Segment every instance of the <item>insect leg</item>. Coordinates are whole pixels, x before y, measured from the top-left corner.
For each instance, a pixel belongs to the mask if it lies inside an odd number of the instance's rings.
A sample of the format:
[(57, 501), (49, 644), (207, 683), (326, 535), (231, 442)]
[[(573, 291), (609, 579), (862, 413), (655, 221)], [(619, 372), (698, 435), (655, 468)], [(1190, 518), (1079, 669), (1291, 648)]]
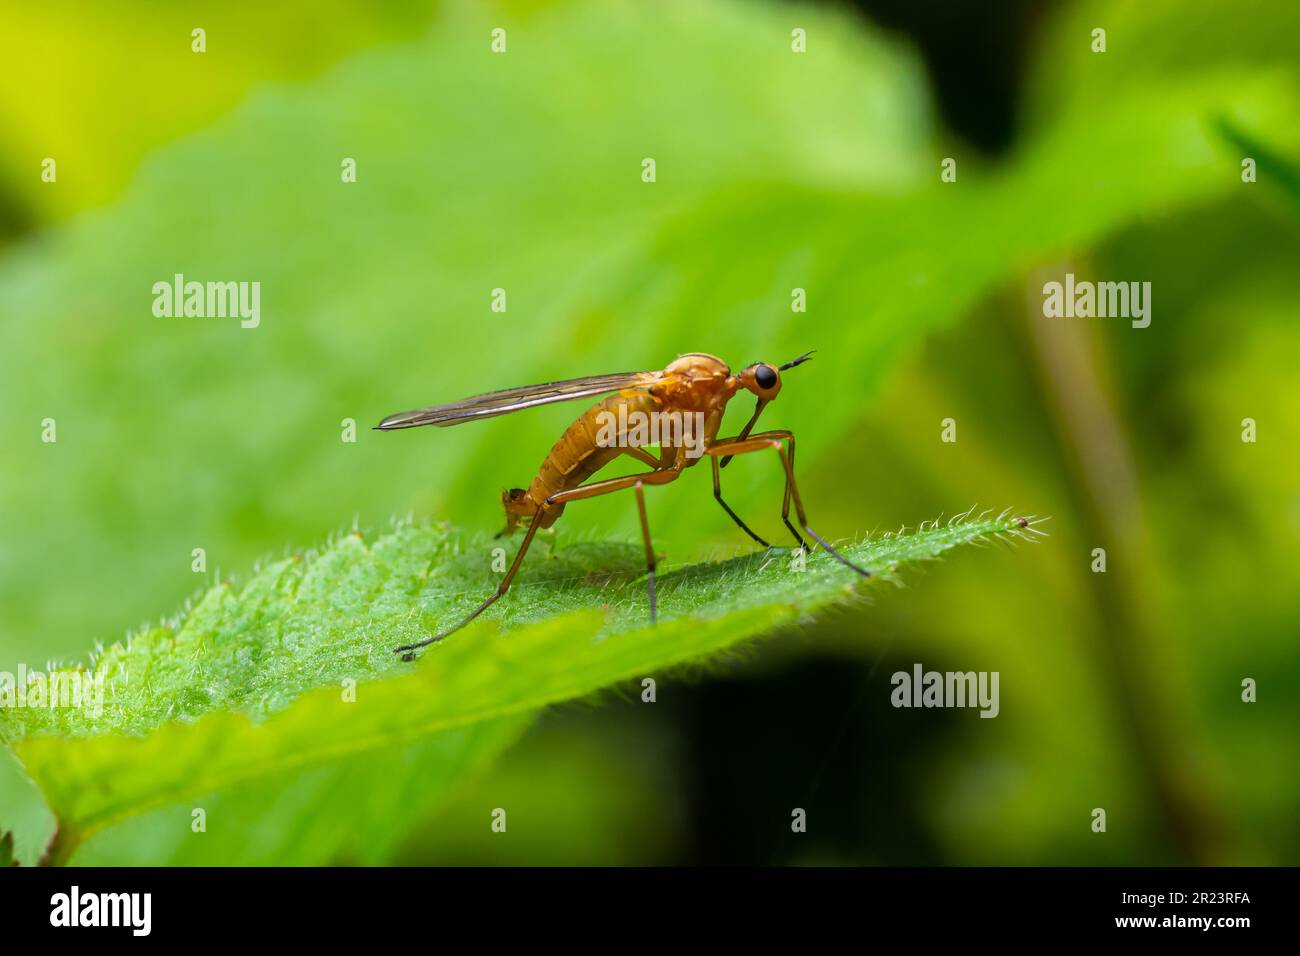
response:
[(394, 652), (403, 654), (403, 660), (412, 660), (414, 651), (420, 648), (439, 641), (468, 624), (507, 592), (541, 523), (540, 513), (531, 522), (515, 558), (495, 592), (459, 623), (433, 636), (417, 642), (396, 648)]
[(795, 479), (790, 459), (782, 442), (793, 437), (789, 431), (769, 431), (743, 439), (733, 439), (716, 442), (705, 451), (711, 456), (728, 456), (755, 452), (770, 448), (775, 450), (780, 458), (787, 479), (787, 493), (793, 501), (800, 527), (826, 551), (843, 564), (864, 577), (871, 577), (870, 572), (849, 560), (809, 526)]
[(743, 521), (722, 498), (720, 482), (719, 460), (715, 457), (710, 460), (712, 464), (714, 496), (722, 508), (733, 520), (737, 525), (759, 544), (767, 549), (772, 546), (746, 525)]
[(686, 463), (684, 455), (676, 454), (675, 459), (667, 466), (651, 472), (600, 481), (557, 493), (546, 500), (547, 507), (575, 500), (596, 497), (633, 487), (636, 492), (646, 552), (651, 623), (656, 621), (655, 558), (650, 537), (644, 499), (643, 487), (647, 484), (667, 484), (680, 476)]
[[(723, 458), (720, 466), (717, 457), (713, 457), (714, 473), (715, 497), (736, 523), (766, 548), (771, 546), (749, 529), (720, 498), (719, 468), (724, 467), (734, 454), (732, 453)], [(799, 548), (805, 552), (810, 549), (789, 518), (791, 495), (789, 481), (787, 480), (784, 491), (782, 518), (784, 523), (794, 538)], [(762, 434), (777, 436), (790, 442), (790, 465), (792, 471), (794, 456), (794, 439), (792, 434), (786, 431), (774, 431)], [(721, 440), (718, 444), (743, 442), (748, 440), (742, 437)]]
[(548, 498), (530, 524), (519, 551), (497, 590), (469, 615), (456, 625), (430, 638), (397, 648), (395, 652), (404, 653), (404, 659), (411, 659), (413, 651), (441, 640), (468, 624), (507, 592), (540, 525), (543, 512), (555, 506), (571, 501), (594, 497), (644, 484), (666, 484), (679, 477), (685, 465), (685, 458), (680, 456), (670, 467), (646, 473), (601, 481), (557, 493)]
[(662, 463), (643, 448), (636, 446), (629, 446), (623, 449), (626, 454), (639, 460), (653, 468), (660, 468)]
[(783, 521), (798, 543), (801, 550), (808, 551), (808, 547), (791, 522), (789, 516), (792, 497), (792, 488), (795, 453), (795, 440), (792, 433), (786, 433), (789, 450), (788, 475), (783, 498), (782, 517)]
[(656, 561), (650, 535), (642, 481), (638, 481), (634, 486), (645, 547), (648, 579), (649, 613), (651, 625), (656, 622), (656, 598), (655, 581)]
[(572, 501), (590, 498), (634, 487), (639, 482), (649, 485), (666, 484), (679, 477), (685, 465), (685, 457), (680, 457), (668, 467), (649, 472), (602, 480), (553, 494), (544, 502), (547, 508)]

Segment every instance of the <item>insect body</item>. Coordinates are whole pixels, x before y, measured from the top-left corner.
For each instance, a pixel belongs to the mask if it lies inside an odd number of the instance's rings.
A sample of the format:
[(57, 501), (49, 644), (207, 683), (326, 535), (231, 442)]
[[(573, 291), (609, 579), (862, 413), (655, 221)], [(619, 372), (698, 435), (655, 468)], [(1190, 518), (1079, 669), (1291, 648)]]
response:
[[(629, 489), (636, 493), (646, 554), (650, 619), (656, 619), (655, 562), (643, 492), (644, 486), (670, 483), (706, 456), (711, 462), (715, 498), (734, 522), (761, 546), (770, 546), (738, 517), (721, 497), (720, 471), (735, 455), (773, 449), (780, 458), (786, 477), (782, 517), (801, 549), (807, 546), (789, 518), (792, 503), (801, 528), (826, 551), (865, 578), (870, 573), (847, 559), (808, 526), (793, 471), (795, 438), (790, 431), (776, 430), (750, 434), (761, 412), (781, 392), (781, 373), (809, 360), (810, 352), (779, 367), (759, 362), (734, 374), (720, 358), (702, 353), (688, 353), (660, 371), (602, 375), (492, 392), (450, 404), (388, 416), (377, 427), (383, 431), (429, 425), (444, 427), (562, 401), (607, 395), (581, 415), (553, 446), (528, 489), (513, 488), (503, 494), (507, 534), (525, 525), (525, 539), (497, 590), (458, 624), (425, 640), (396, 649), (406, 655), (463, 627), (507, 592), (537, 531), (554, 525), (569, 502)], [(754, 413), (737, 437), (719, 439), (717, 435), (727, 403), (743, 389), (758, 397)], [(629, 455), (648, 467), (643, 473), (602, 480), (589, 480), (620, 455)], [(657, 458), (648, 448), (659, 445)]]

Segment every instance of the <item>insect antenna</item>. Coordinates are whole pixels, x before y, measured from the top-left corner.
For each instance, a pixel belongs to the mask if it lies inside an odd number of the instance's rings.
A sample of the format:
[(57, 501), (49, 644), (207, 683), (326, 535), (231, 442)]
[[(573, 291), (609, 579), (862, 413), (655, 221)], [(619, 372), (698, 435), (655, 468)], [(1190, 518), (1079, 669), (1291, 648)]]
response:
[(813, 349), (792, 360), (778, 367), (781, 372), (797, 366), (809, 360), (816, 350)]

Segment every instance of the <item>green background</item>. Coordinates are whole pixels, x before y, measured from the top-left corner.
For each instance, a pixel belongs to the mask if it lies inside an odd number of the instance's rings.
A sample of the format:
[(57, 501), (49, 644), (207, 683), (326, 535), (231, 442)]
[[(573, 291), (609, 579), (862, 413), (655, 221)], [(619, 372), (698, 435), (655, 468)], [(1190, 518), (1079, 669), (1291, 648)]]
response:
[[(989, 505), (1052, 516), (1040, 547), (959, 554), (856, 607), (781, 634), (740, 658), (673, 679), (655, 709), (628, 693), (545, 713), (493, 765), (467, 768), (446, 800), (421, 800), (408, 749), (234, 797), (269, 807), (255, 831), (186, 842), (188, 808), (161, 809), (94, 838), (77, 862), (360, 862), (1295, 863), (1300, 597), (1296, 301), (1300, 301), (1300, 13), (1289, 3), (1007, 4), (1032, 13), (1014, 98), (1015, 134), (1001, 149), (978, 149), (937, 104), (935, 70), (906, 34), (825, 6), (713, 0), (707, 3), (305, 4), (270, 10), (65, 2), (9, 12), (0, 45), (0, 369), (4, 466), (0, 476), (0, 670), (71, 659), (172, 612), (216, 574), (244, 574), (257, 560), (411, 513), (474, 531), (497, 530), (501, 488), (525, 484), (577, 407), (559, 406), (463, 429), (382, 434), (368, 428), (386, 414), (502, 386), (665, 364), (681, 351), (714, 351), (735, 365), (819, 352), (794, 372), (763, 423), (798, 433), (803, 491), (816, 527), (844, 539)], [(649, 497), (657, 547), (671, 565), (748, 550), (697, 472)], [(888, 675), (912, 666), (1002, 673), (1002, 715), (891, 710)], [(1151, 281), (1154, 321), (1142, 331), (1119, 319), (1044, 319), (1039, 289), (1068, 270), (1085, 279)], [(244, 331), (234, 319), (155, 319), (150, 288), (174, 275), (262, 283), (262, 327)], [(774, 466), (739, 461), (728, 469), (730, 504), (776, 541), (780, 478)], [(620, 496), (568, 509), (557, 540), (635, 539), (635, 507)], [(31, 857), (44, 818), (38, 797), (9, 761), (0, 770), (0, 827), (14, 826)], [(486, 814), (507, 801), (514, 810), (510, 841), (492, 840)], [(323, 788), (355, 788), (350, 813), (323, 807)], [(810, 807), (808, 839), (789, 839), (788, 807)], [(409, 820), (399, 834), (373, 825), (396, 806)], [(490, 53), (491, 28), (507, 29), (508, 53)], [(1092, 808), (1107, 808), (1108, 833), (1091, 832)], [(340, 182), (342, 158), (357, 159), (358, 182)], [(207, 53), (190, 52), (192, 27), (207, 30)], [(1245, 155), (1259, 161), (1259, 182), (1241, 181)], [(195, 547), (207, 550), (208, 576), (190, 571)], [(807, 313), (790, 311), (794, 287), (807, 289)], [(1258, 703), (1240, 701), (1245, 677), (1258, 681)], [(793, 28), (807, 31), (807, 53), (790, 52)], [(40, 441), (45, 417), (57, 420), (58, 443)], [(57, 160), (58, 182), (41, 182), (43, 158)], [(1107, 52), (1091, 52), (1093, 28), (1107, 29)], [(938, 177), (945, 156), (958, 162), (956, 183)], [(490, 311), (496, 287), (507, 289), (508, 311)], [(1258, 442), (1240, 440), (1245, 417), (1257, 421)], [(1097, 547), (1107, 549), (1107, 573), (1090, 572)], [(643, 158), (656, 159), (657, 181), (641, 181)]]

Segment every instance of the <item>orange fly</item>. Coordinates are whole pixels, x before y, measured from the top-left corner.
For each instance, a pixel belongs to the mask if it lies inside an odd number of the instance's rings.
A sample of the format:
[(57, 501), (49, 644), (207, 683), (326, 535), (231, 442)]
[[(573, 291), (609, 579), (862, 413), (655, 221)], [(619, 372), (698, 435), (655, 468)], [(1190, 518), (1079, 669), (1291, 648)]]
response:
[[(734, 374), (722, 359), (703, 353), (684, 354), (661, 371), (600, 375), (492, 392), (449, 404), (388, 416), (377, 427), (384, 431), (428, 425), (444, 427), (506, 414), (528, 408), (611, 393), (580, 416), (553, 446), (529, 488), (503, 492), (507, 535), (524, 523), (526, 532), (518, 552), (496, 591), (458, 624), (430, 638), (395, 649), (405, 656), (462, 628), (507, 592), (538, 530), (553, 526), (569, 502), (629, 489), (635, 490), (647, 562), (650, 620), (656, 616), (655, 563), (642, 487), (670, 483), (706, 455), (712, 463), (714, 497), (738, 526), (763, 547), (771, 547), (736, 515), (721, 497), (720, 471), (735, 455), (774, 449), (786, 475), (782, 518), (802, 550), (807, 546), (788, 517), (792, 501), (801, 528), (832, 556), (865, 578), (871, 575), (837, 551), (808, 525), (793, 472), (795, 441), (790, 430), (774, 430), (750, 434), (760, 414), (782, 389), (781, 373), (808, 361), (811, 351), (780, 366), (757, 362)], [(742, 388), (757, 396), (756, 410), (735, 438), (716, 437), (727, 404)], [(625, 453), (649, 467), (647, 472), (587, 483), (596, 473)], [(646, 448), (658, 444), (658, 458)]]

